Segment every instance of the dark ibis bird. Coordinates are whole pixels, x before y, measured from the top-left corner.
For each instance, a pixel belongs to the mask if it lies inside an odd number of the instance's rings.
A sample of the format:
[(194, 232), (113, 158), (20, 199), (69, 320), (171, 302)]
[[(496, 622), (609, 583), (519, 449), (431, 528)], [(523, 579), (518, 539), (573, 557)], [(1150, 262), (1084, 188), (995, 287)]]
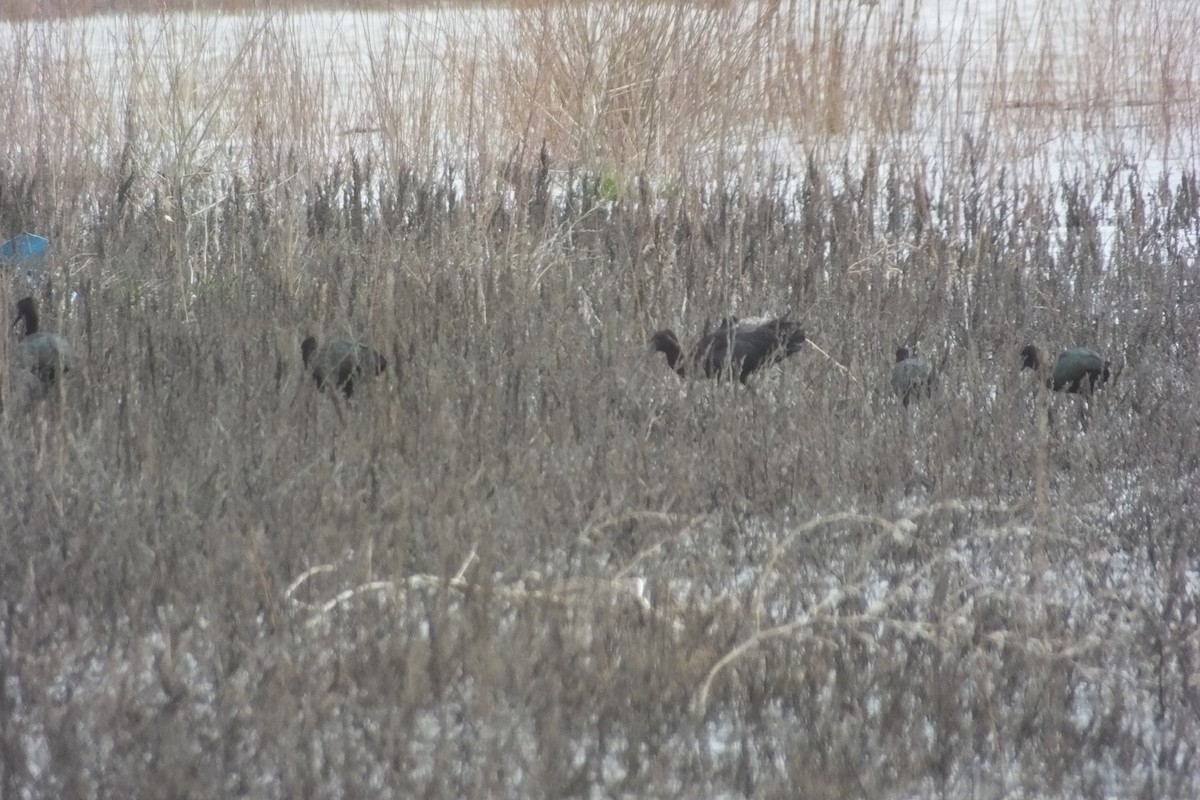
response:
[(70, 370), (74, 357), (71, 347), (63, 337), (57, 334), (39, 330), (39, 317), (36, 304), (32, 297), (25, 297), (17, 302), (17, 315), (12, 327), (16, 328), (19, 324), (24, 323), (23, 337), (18, 347), (15, 360), (18, 367), (29, 370), (45, 385), (52, 384), (64, 373)]
[(928, 396), (932, 388), (933, 376), (933, 367), (927, 359), (910, 352), (909, 348), (902, 346), (897, 348), (891, 378), (891, 386), (906, 408), (911, 400), (923, 396)]
[(1070, 393), (1091, 392), (1109, 380), (1111, 363), (1103, 359), (1097, 351), (1089, 348), (1078, 347), (1066, 349), (1058, 356), (1048, 376), (1045, 372), (1047, 365), (1042, 352), (1036, 345), (1029, 344), (1022, 349), (1023, 369), (1031, 369), (1044, 378), (1047, 386), (1056, 391), (1065, 391)]
[(686, 376), (691, 368), (702, 370), (705, 377), (718, 379), (735, 374), (744, 385), (750, 375), (764, 365), (774, 364), (800, 351), (805, 341), (805, 334), (801, 326), (782, 317), (756, 324), (750, 323), (739, 324), (736, 318), (728, 317), (721, 321), (717, 328), (703, 337), (686, 356), (675, 333), (667, 329), (656, 332), (651, 339), (651, 349), (665, 354), (669, 366), (681, 376)]
[(301, 352), (304, 365), (312, 374), (314, 380), (321, 389), (330, 384), (341, 390), (347, 398), (352, 398), (356, 381), (379, 375), (387, 369), (387, 359), (368, 344), (349, 339), (334, 339), (320, 348), (315, 337), (309, 336), (301, 342)]

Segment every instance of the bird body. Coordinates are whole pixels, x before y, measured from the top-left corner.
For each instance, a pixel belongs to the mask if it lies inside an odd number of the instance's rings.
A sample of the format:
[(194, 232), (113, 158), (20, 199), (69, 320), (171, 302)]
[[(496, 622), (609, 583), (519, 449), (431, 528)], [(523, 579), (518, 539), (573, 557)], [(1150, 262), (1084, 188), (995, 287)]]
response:
[(933, 370), (930, 362), (926, 359), (911, 353), (907, 347), (899, 347), (896, 352), (896, 360), (892, 370), (891, 385), (895, 393), (901, 398), (902, 403), (906, 408), (912, 399), (929, 393), (932, 387)]
[(676, 335), (669, 329), (660, 330), (651, 338), (651, 349), (665, 353), (669, 367), (684, 377), (690, 366), (702, 370), (706, 378), (719, 378), (736, 375), (744, 385), (750, 375), (763, 366), (776, 363), (802, 349), (805, 339), (804, 331), (800, 326), (783, 317), (756, 324), (738, 324), (736, 317), (723, 319), (716, 329), (702, 338), (691, 351), (690, 359), (686, 357)]
[(60, 335), (39, 330), (39, 318), (35, 301), (29, 296), (17, 302), (17, 316), (12, 327), (24, 322), (24, 335), (18, 347), (16, 355), (16, 363), (18, 367), (30, 371), (44, 384), (52, 384), (64, 373), (70, 370), (74, 360), (74, 354), (68, 342)]
[[(1056, 360), (1049, 374), (1045, 378), (1047, 385), (1055, 391), (1064, 391), (1071, 393), (1090, 392), (1107, 382), (1110, 376), (1110, 362), (1103, 359), (1098, 352), (1090, 348), (1075, 347), (1064, 350)], [(1045, 367), (1045, 362), (1040, 348), (1031, 344), (1022, 349), (1023, 367), (1042, 373)]]
[(304, 366), (311, 371), (315, 382), (323, 390), (327, 384), (332, 384), (342, 391), (347, 398), (353, 395), (356, 380), (381, 374), (387, 369), (387, 359), (368, 344), (349, 339), (335, 339), (318, 348), (316, 337), (309, 336), (300, 344)]

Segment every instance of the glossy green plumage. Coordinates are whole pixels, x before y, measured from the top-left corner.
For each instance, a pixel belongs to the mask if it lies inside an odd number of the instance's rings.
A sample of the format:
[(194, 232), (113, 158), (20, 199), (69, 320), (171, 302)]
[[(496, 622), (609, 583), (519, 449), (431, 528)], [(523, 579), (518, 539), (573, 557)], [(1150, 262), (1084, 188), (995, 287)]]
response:
[(26, 297), (17, 303), (17, 315), (14, 327), (23, 321), (25, 334), (16, 351), (15, 360), (17, 367), (31, 372), (44, 384), (52, 384), (63, 374), (70, 370), (74, 362), (74, 355), (71, 347), (63, 337), (57, 334), (39, 331), (39, 318), (35, 302), (32, 298)]
[(690, 357), (686, 357), (676, 335), (669, 328), (656, 332), (651, 341), (651, 348), (665, 354), (670, 367), (683, 377), (693, 364), (696, 369), (703, 371), (705, 377), (718, 379), (735, 376), (744, 384), (752, 373), (764, 366), (776, 363), (801, 351), (805, 341), (805, 333), (801, 326), (782, 317), (757, 324), (751, 323), (740, 324), (735, 316), (723, 319), (716, 329), (702, 338), (692, 350)]
[[(1062, 351), (1045, 379), (1047, 385), (1055, 391), (1064, 391), (1070, 393), (1085, 391), (1091, 392), (1104, 384), (1110, 378), (1110, 364), (1102, 358), (1098, 352), (1089, 348), (1075, 347)], [(1028, 345), (1022, 350), (1023, 366), (1041, 373), (1045, 363), (1041, 350), (1033, 345)]]
[(1056, 360), (1052, 373), (1053, 390), (1058, 391), (1065, 389), (1072, 392), (1078, 392), (1083, 381), (1090, 378), (1092, 385), (1102, 376), (1107, 377), (1104, 361), (1097, 352), (1088, 348), (1071, 348), (1064, 351)]
[(334, 339), (319, 349), (315, 337), (308, 337), (302, 342), (301, 349), (304, 364), (310, 370), (317, 385), (322, 389), (329, 384), (336, 386), (349, 398), (353, 395), (356, 380), (377, 375), (385, 371), (387, 367), (387, 361), (381, 354), (365, 343), (347, 339)]
[(931, 388), (933, 371), (931, 363), (925, 358), (911, 354), (907, 348), (902, 347), (897, 349), (896, 358), (891, 377), (891, 387), (906, 407), (912, 399), (928, 394)]
[(64, 373), (70, 370), (73, 360), (73, 351), (63, 337), (53, 333), (41, 332), (25, 338), (19, 345), (17, 353), (17, 363), (19, 367), (29, 370), (44, 383), (51, 383)]

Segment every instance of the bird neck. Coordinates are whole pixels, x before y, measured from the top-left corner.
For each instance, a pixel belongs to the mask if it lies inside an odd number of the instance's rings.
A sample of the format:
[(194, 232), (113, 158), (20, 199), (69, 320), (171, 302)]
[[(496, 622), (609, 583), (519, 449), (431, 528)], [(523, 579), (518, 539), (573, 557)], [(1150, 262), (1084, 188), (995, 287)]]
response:
[(667, 333), (656, 337), (654, 344), (656, 349), (665, 354), (669, 367), (681, 375), (685, 374), (685, 367), (682, 349), (677, 338), (672, 334)]
[(309, 337), (302, 342), (301, 347), (302, 361), (306, 368), (310, 367), (313, 355), (317, 348), (315, 338)]
[(684, 359), (681, 347), (676, 344), (672, 349), (665, 351), (669, 367), (681, 375), (685, 375), (686, 369), (686, 360)]

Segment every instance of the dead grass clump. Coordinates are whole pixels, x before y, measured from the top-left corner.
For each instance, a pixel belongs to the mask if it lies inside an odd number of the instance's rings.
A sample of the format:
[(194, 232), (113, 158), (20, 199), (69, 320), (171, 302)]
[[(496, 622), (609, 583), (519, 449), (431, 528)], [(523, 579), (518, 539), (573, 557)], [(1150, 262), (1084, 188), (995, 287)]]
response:
[[(1161, 797), (1196, 794), (1188, 759), (1146, 760), (1143, 753), (1184, 753), (1196, 736), (1187, 698), (1196, 618), (1190, 583), (1197, 419), (1197, 313), (1187, 252), (1198, 221), (1189, 176), (1147, 186), (1133, 171), (1099, 188), (1082, 181), (1046, 190), (968, 171), (941, 183), (879, 163), (774, 176), (760, 190), (695, 188), (610, 202), (597, 175), (580, 172), (540, 205), (347, 157), (305, 183), (254, 170), (219, 183), (187, 225), (184, 249), (203, 269), (179, 270), (179, 227), (163, 223), (154, 183), (134, 179), (123, 210), (55, 243), (88, 259), (56, 264), (41, 306), (82, 360), (61, 394), (2, 418), (0, 577), (5, 794), (84, 795), (102, 786), (165, 787), (176, 793), (470, 795), (725, 793), (826, 796), (961, 793), (970, 785), (1045, 794), (1125, 793), (1150, 784)], [(649, 329), (664, 322), (695, 332), (721, 315), (784, 311), (789, 306), (820, 346), (754, 378), (749, 388), (680, 379), (655, 360), (639, 362)], [(305, 331), (357, 333), (377, 344), (395, 367), (348, 402), (317, 391), (300, 367), (299, 339)], [(1037, 392), (1019, 369), (1018, 350), (1031, 336), (1051, 347), (1088, 343), (1123, 365), (1120, 379), (1090, 400)], [(917, 345), (941, 371), (933, 397), (902, 409), (887, 383), (896, 344)], [(549, 157), (516, 179), (531, 187), (563, 173)], [(38, 186), (36, 178), (0, 175), (0, 186)]]

